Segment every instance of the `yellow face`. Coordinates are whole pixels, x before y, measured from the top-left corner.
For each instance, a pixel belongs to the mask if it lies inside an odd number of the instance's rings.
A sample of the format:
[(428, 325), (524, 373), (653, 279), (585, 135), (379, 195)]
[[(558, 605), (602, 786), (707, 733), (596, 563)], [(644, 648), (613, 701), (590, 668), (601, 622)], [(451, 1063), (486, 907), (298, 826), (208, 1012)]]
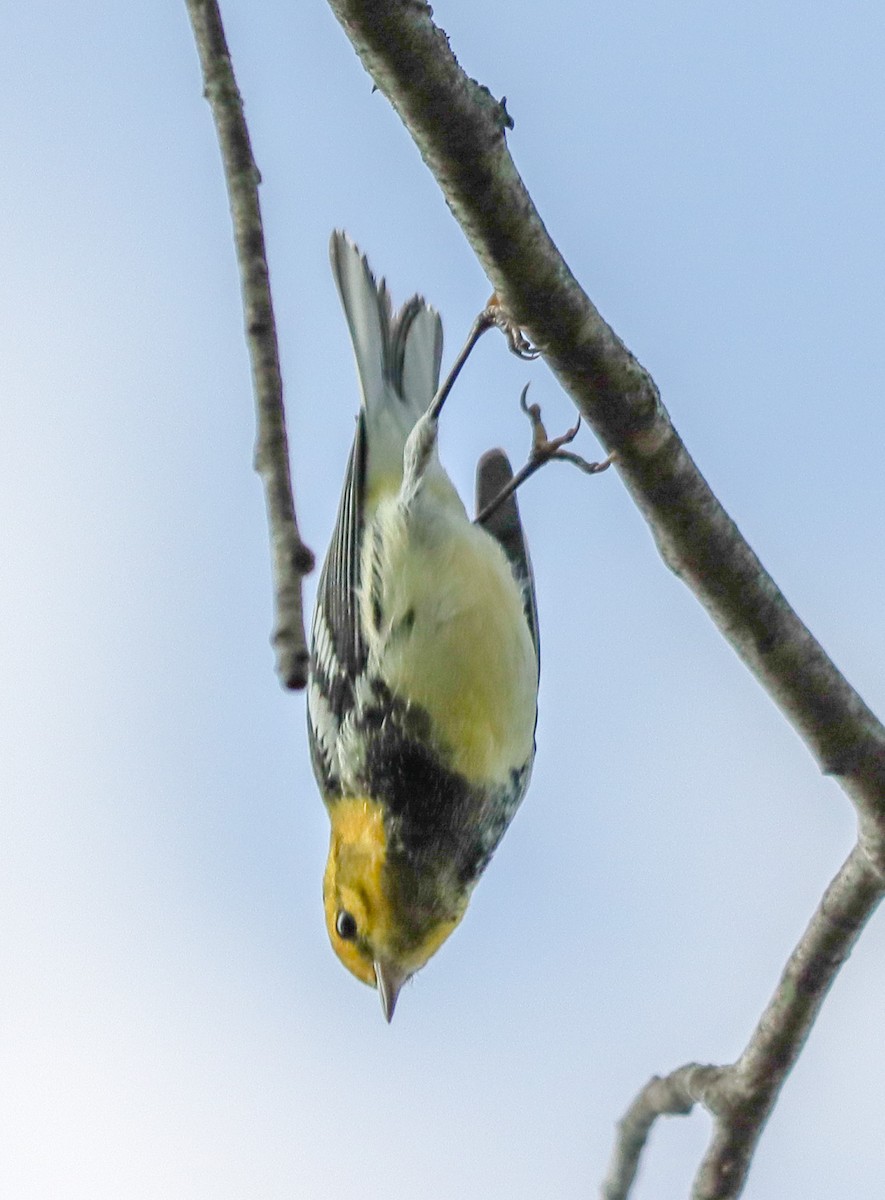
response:
[(418, 935), (404, 939), (405, 915), (398, 913), (385, 885), (384, 869), (387, 859), (387, 841), (381, 805), (364, 797), (337, 800), (330, 808), (332, 825), (330, 846), (324, 881), (324, 904), (327, 932), (336, 954), (349, 971), (367, 985), (392, 988), (393, 997), (388, 1006), (391, 1013), (399, 987), (428, 961), (458, 924), (466, 907), (466, 899), (452, 918), (435, 921)]

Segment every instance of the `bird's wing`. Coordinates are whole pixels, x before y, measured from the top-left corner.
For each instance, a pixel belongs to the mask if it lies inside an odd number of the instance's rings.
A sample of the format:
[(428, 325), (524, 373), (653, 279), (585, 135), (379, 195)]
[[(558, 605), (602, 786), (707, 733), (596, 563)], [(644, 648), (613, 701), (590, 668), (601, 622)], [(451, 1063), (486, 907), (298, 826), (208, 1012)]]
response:
[[(483, 528), (495, 538), (503, 548), (522, 592), (525, 614), (538, 660), (540, 656), (539, 630), (534, 576), (520, 517), (516, 496), (514, 492), (503, 501), (483, 524)], [(478, 462), (476, 473), (476, 510), (478, 514), (500, 494), (514, 476), (507, 455), (501, 449), (494, 449), (485, 453)]]
[(331, 543), (319, 584), (318, 610), (322, 610), (326, 629), (315, 629), (315, 664), (330, 683), (337, 674), (355, 681), (365, 668), (367, 653), (359, 612), (360, 562), (366, 492), (378, 475), (402, 476), (403, 449), (409, 430), (432, 399), (438, 376), (442, 337), (439, 316), (416, 296), (395, 314), (386, 285), (375, 279), (364, 256), (346, 234), (336, 230), (330, 244), (331, 265), (351, 337), (362, 396), (362, 403)]
[(361, 532), (363, 525), (364, 483), (366, 452), (365, 422), (362, 411), (357, 420), (356, 432), (349, 459), (334, 532), (319, 584), (317, 608), (324, 614), (327, 636), (320, 640), (328, 643), (328, 649), (323, 656), (324, 646), (317, 645), (318, 666), (329, 677), (329, 671), (354, 678), (362, 672), (366, 663), (367, 651), (361, 628), (359, 605)]
[(367, 648), (360, 617), (361, 544), (366, 517), (366, 493), (381, 476), (394, 480), (403, 473), (403, 446), (410, 430), (436, 391), (442, 347), (441, 318), (419, 297), (414, 297), (395, 313), (384, 281), (376, 281), (364, 256), (344, 233), (337, 231), (331, 237), (330, 254), (333, 275), (342, 303), (355, 355), (362, 401), (332, 540), (320, 579), (312, 633), (311, 670), (313, 681), (308, 697), (310, 738), (315, 768), (328, 784), (333, 778), (338, 736), (355, 703), (358, 684), (367, 664)]
[(330, 262), (352, 341), (364, 407), (370, 412), (390, 406), (407, 412), (406, 432), (429, 405), (437, 388), (442, 350), (442, 328), (439, 314), (420, 296), (413, 296), (398, 312), (394, 311), (385, 280), (376, 280), (365, 256), (344, 232), (334, 231), (330, 241)]
[(356, 682), (366, 666), (367, 653), (359, 616), (360, 544), (362, 527), (366, 446), (364, 413), (360, 412), (332, 540), (319, 581), (311, 638), (310, 682), (308, 691), (309, 741), (315, 772), (327, 790), (336, 784), (337, 745), (342, 726), (354, 706)]

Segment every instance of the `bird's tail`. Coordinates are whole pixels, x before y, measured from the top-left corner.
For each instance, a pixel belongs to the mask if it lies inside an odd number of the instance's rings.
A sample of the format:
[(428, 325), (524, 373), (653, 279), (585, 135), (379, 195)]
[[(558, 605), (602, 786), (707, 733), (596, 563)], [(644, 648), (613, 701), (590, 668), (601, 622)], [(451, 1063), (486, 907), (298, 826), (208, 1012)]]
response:
[(373, 476), (401, 476), (403, 448), (411, 428), (427, 408), (437, 389), (442, 351), (442, 325), (438, 313), (419, 296), (412, 297), (398, 312), (394, 312), (385, 281), (376, 282), (365, 257), (345, 233), (336, 230), (331, 236), (330, 251), (332, 269), (350, 331), (362, 395), (370, 485)]

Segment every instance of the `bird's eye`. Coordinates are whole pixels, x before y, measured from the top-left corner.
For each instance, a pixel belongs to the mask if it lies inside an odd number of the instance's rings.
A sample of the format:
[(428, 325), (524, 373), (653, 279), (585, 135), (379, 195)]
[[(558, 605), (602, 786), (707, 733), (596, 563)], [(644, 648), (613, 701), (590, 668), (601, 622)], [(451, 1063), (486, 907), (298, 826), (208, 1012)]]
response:
[(344, 940), (350, 941), (355, 939), (357, 932), (357, 923), (353, 915), (349, 912), (343, 909), (338, 912), (335, 925), (338, 936)]

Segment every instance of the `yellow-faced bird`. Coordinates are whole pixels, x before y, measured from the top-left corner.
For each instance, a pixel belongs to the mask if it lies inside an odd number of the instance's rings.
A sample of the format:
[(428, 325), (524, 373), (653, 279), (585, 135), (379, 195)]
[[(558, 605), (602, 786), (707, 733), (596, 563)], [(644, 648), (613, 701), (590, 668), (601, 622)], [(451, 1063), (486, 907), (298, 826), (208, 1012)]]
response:
[[(378, 989), (389, 1022), (402, 984), (426, 963), (461, 920), (472, 892), (527, 790), (534, 755), (539, 659), (533, 576), (514, 494), (499, 504), (482, 526), (472, 521), (437, 456), (437, 413), (427, 411), (437, 390), (442, 348), (440, 315), (416, 295), (395, 313), (384, 281), (377, 284), (364, 257), (344, 234), (335, 232), (331, 242), (332, 267), (353, 343), (362, 400), (334, 533), (319, 583), (312, 635), (308, 706), (312, 762), (331, 821), (331, 840), (324, 880), (324, 906), (328, 935), (339, 958), (356, 977)], [(504, 452), (490, 451), (477, 467), (477, 506), (481, 512), (512, 478)]]

